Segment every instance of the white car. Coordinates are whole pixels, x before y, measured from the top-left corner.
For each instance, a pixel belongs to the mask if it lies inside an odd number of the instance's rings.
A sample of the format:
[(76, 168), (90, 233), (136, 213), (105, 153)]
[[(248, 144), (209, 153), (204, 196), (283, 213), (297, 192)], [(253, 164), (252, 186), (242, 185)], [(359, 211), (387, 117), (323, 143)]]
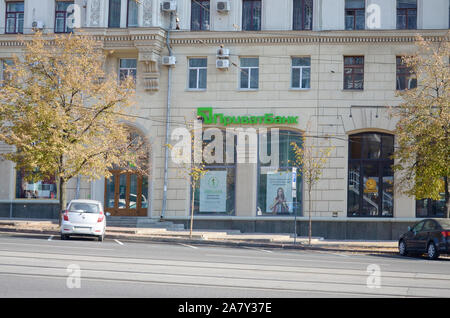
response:
[[(71, 236), (79, 235), (80, 236), (96, 236), (99, 241), (103, 241), (106, 227), (106, 220), (104, 210), (101, 202), (93, 200), (71, 200), (67, 206), (67, 210), (63, 211), (63, 214), (61, 226), (61, 240), (67, 239)], [(106, 215), (110, 215), (108, 212)]]

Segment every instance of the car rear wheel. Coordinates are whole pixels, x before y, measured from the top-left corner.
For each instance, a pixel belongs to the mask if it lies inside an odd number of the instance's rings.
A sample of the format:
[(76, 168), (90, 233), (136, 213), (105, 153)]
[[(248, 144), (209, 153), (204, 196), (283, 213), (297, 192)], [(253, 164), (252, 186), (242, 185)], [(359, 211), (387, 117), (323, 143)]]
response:
[(408, 254), (406, 244), (404, 240), (401, 240), (399, 243), (399, 254), (402, 256), (406, 256)]
[(432, 242), (430, 243), (429, 244), (427, 250), (428, 258), (433, 260), (438, 258), (439, 257), (439, 253), (436, 248), (435, 244)]
[(69, 238), (69, 236), (67, 235), (61, 234), (61, 240), (68, 240)]

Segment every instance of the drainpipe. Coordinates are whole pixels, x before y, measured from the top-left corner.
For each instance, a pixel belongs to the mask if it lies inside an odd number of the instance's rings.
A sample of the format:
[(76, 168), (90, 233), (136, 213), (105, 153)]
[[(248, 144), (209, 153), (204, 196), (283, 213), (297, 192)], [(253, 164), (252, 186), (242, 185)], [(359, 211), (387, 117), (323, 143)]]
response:
[[(168, 149), (167, 145), (169, 144), (170, 122), (171, 93), (172, 68), (170, 65), (168, 68), (168, 80), (167, 95), (166, 118), (166, 126), (165, 147), (165, 151), (164, 174), (164, 181), (163, 196), (162, 209), (160, 219), (164, 219), (167, 206), (167, 196), (168, 174), (169, 147)], [(170, 56), (174, 55), (170, 46), (170, 32), (173, 26), (172, 24), (173, 18), (173, 12), (170, 12), (170, 23), (168, 31), (167, 29), (166, 44), (167, 48)]]
[(74, 198), (79, 199), (80, 191), (80, 175), (77, 175), (76, 184), (76, 197)]

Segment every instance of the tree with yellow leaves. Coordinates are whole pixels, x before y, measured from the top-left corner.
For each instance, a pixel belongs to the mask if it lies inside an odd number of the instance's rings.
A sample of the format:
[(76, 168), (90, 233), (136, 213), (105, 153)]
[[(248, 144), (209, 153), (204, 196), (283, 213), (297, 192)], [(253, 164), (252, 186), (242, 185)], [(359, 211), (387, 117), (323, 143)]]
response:
[(117, 74), (105, 74), (103, 68), (105, 57), (100, 44), (90, 37), (81, 34), (46, 37), (39, 32), (30, 39), (22, 39), (24, 48), (23, 55), (14, 57), (14, 64), (6, 69), (9, 75), (2, 84), (0, 92), (0, 141), (15, 147), (16, 151), (3, 155), (5, 159), (13, 161), (20, 170), (25, 174), (28, 181), (56, 178), (58, 183), (60, 211), (66, 208), (66, 184), (73, 177), (81, 175), (91, 180), (110, 175), (109, 170), (115, 167), (140, 167), (142, 143), (130, 138), (130, 132), (122, 122), (129, 119), (126, 113), (132, 104), (135, 83), (131, 77), (119, 83)]
[[(320, 145), (315, 145), (312, 138), (306, 138), (304, 134), (302, 136), (302, 144), (298, 145), (296, 142), (292, 142), (291, 146), (294, 152), (294, 158), (291, 163), (293, 167), (297, 167), (303, 179), (307, 186), (309, 205), (309, 229), (308, 233), (309, 241), (309, 245), (311, 245), (312, 231), (312, 219), (311, 215), (312, 211), (312, 198), (311, 196), (313, 188), (319, 181), (330, 156), (333, 148)], [(310, 124), (309, 122), (307, 131), (309, 131)]]
[(404, 101), (397, 107), (392, 108), (393, 115), (399, 119), (395, 130), (397, 146), (394, 155), (396, 162), (393, 169), (399, 172), (396, 182), (399, 191), (408, 195), (414, 196), (418, 199), (430, 198), (436, 200), (442, 199), (441, 193), (444, 193), (446, 208), (446, 218), (450, 217), (450, 197), (449, 190), (450, 162), (450, 68), (449, 64), (450, 50), (450, 32), (439, 41), (427, 41), (418, 35), (417, 40), (418, 53), (413, 56), (404, 57), (403, 61), (417, 77), (418, 84), (416, 88), (398, 92)]

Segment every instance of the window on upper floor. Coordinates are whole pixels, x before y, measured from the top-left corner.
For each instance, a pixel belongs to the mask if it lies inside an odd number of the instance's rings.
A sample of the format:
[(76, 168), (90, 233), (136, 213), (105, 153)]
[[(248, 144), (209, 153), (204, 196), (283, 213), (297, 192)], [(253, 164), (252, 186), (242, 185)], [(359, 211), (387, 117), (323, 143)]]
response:
[(401, 56), (397, 56), (396, 59), (396, 89), (399, 90), (403, 90), (415, 88), (417, 87), (417, 80), (416, 76), (408, 66), (403, 61)]
[(365, 0), (345, 0), (345, 30), (361, 30), (365, 29)]
[(23, 1), (19, 2), (6, 2), (6, 28), (5, 33), (12, 34), (23, 33), (24, 19), (24, 2)]
[(188, 88), (191, 90), (205, 90), (207, 86), (207, 58), (189, 58), (189, 84)]
[(313, 12), (313, 0), (293, 0), (293, 30), (312, 30)]
[(397, 0), (397, 29), (417, 29), (417, 0)]
[(127, 26), (130, 27), (137, 27), (138, 25), (138, 7), (139, 3), (138, 0), (128, 0), (127, 7)]
[(292, 77), (291, 88), (296, 89), (310, 89), (311, 60), (310, 57), (292, 57)]
[(243, 0), (242, 21), (242, 30), (247, 31), (257, 31), (261, 30), (261, 19), (262, 7), (261, 0)]
[(121, 0), (109, 0), (108, 24), (108, 27), (113, 28), (120, 28), (121, 5)]
[(364, 56), (344, 56), (344, 90), (363, 90), (364, 84)]
[(210, 28), (210, 1), (200, 0), (191, 0), (191, 31), (207, 30), (211, 29)]
[(73, 12), (73, 7), (69, 12), (68, 10), (70, 5), (72, 5), (75, 3), (72, 1), (56, 1), (55, 8), (55, 21), (54, 32), (57, 33), (69, 33), (73, 31), (69, 26), (68, 19), (69, 14)]
[(240, 89), (247, 90), (257, 90), (259, 87), (259, 58), (240, 58)]
[(136, 81), (137, 69), (137, 59), (125, 58), (124, 59), (120, 59), (119, 64), (119, 78), (121, 81), (126, 79), (125, 78), (129, 76), (133, 77), (134, 81)]

